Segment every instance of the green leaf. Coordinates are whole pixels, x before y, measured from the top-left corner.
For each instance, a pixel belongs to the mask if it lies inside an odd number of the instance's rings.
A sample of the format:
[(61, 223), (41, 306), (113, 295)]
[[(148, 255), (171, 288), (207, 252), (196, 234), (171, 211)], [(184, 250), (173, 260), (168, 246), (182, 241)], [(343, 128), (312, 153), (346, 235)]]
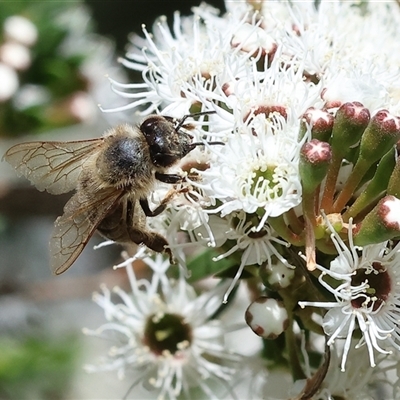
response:
[(74, 370), (74, 366), (77, 353), (76, 338), (72, 337), (65, 337), (60, 340), (54, 341), (47, 338), (27, 338), (21, 341), (11, 338), (0, 338), (0, 398), (4, 398), (12, 400), (33, 398), (46, 400), (49, 399), (61, 399), (66, 391)]
[(270, 368), (277, 369), (282, 367), (287, 367), (288, 363), (286, 354), (285, 335), (279, 335), (276, 339), (272, 340), (263, 339), (262, 357), (268, 360), (269, 362), (268, 364)]
[[(217, 274), (215, 275), (219, 278), (234, 278), (240, 266), (240, 265), (236, 263), (232, 266), (226, 269), (225, 269)], [(251, 266), (246, 266), (242, 272), (240, 279), (248, 279), (253, 278), (258, 275), (253, 273), (252, 273), (251, 269), (250, 271)]]
[(190, 259), (187, 265), (188, 270), (192, 273), (188, 281), (192, 283), (210, 276), (218, 274), (236, 264), (236, 260), (228, 258), (217, 261), (213, 261), (213, 258), (218, 256), (218, 253), (214, 250), (208, 250)]

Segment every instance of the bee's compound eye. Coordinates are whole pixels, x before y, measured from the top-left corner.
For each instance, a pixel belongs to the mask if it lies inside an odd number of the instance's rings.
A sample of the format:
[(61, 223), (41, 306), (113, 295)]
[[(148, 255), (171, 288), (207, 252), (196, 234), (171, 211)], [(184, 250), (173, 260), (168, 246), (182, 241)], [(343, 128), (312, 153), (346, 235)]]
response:
[(158, 135), (159, 127), (160, 124), (164, 117), (154, 116), (153, 117), (149, 117), (144, 120), (140, 127), (140, 130), (144, 135), (148, 144), (151, 146), (155, 142)]

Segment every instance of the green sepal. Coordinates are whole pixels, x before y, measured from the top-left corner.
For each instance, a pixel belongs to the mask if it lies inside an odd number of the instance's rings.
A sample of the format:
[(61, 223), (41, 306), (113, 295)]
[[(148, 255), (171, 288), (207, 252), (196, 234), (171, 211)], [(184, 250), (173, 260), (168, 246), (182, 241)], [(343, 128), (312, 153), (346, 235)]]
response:
[(299, 170), (301, 181), (302, 187), (304, 191), (308, 193), (312, 193), (322, 181), (325, 177), (327, 173), (329, 165), (329, 162), (325, 162), (317, 164), (313, 164), (306, 161), (304, 157), (300, 157)]
[[(355, 201), (347, 212), (345, 213), (346, 219), (357, 216), (360, 212), (379, 198), (385, 192), (388, 187), (389, 179), (391, 179), (391, 173), (395, 167), (396, 163), (395, 158), (395, 151), (393, 147), (381, 160), (377, 166), (375, 174), (364, 190)], [(388, 193), (389, 194), (395, 194), (393, 193)]]
[(400, 198), (400, 158), (398, 158), (396, 163), (394, 167), (388, 183), (387, 190), (387, 194), (395, 196), (396, 198)]
[(304, 193), (311, 193), (315, 190), (325, 177), (327, 173), (331, 160), (331, 146), (326, 142), (322, 142), (316, 139), (314, 139), (309, 142), (305, 143), (302, 148), (300, 153), (299, 168), (299, 172)]

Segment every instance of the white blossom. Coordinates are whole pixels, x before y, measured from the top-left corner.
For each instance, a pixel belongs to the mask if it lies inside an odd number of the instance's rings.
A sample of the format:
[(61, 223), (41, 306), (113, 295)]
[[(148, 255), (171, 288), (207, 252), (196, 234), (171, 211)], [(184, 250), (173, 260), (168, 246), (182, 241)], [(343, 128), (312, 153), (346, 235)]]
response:
[[(129, 258), (122, 265), (126, 267), (132, 292), (128, 293), (116, 286), (112, 292), (103, 286), (103, 294), (94, 294), (94, 301), (103, 308), (108, 322), (94, 330), (85, 329), (85, 333), (96, 336), (111, 338), (115, 343), (107, 356), (99, 364), (85, 367), (90, 372), (116, 370), (120, 378), (129, 377), (133, 371), (134, 386), (140, 383), (145, 387), (155, 391), (158, 398), (176, 399), (181, 395), (189, 396), (190, 389), (197, 386), (207, 398), (219, 399), (219, 394), (229, 389), (230, 381), (240, 360), (239, 356), (229, 351), (224, 342), (225, 336), (232, 328), (211, 317), (221, 305), (221, 297), (227, 285), (221, 285), (200, 295), (196, 295), (195, 291), (182, 277), (175, 281), (167, 279), (166, 272), (170, 264), (158, 254), (154, 260), (148, 257), (142, 260), (154, 271), (151, 281), (137, 278)], [(114, 294), (120, 298), (120, 303), (114, 303)]]
[(271, 227), (265, 224), (261, 229), (257, 230), (251, 219), (247, 219), (244, 211), (232, 213), (229, 217), (221, 218), (212, 215), (208, 223), (212, 234), (211, 238), (207, 236), (210, 230), (199, 229), (195, 230), (194, 238), (199, 242), (210, 246), (215, 242), (220, 248), (229, 239), (232, 244), (228, 250), (214, 258), (215, 263), (235, 253), (239, 254), (241, 259), (239, 267), (229, 287), (224, 296), (224, 302), (226, 303), (231, 292), (237, 283), (245, 267), (249, 265), (262, 265), (265, 261), (268, 265), (272, 265), (272, 258), (275, 257), (288, 268), (293, 268), (277, 249), (278, 246), (283, 247), (288, 246), (288, 243), (278, 237)]
[[(368, 349), (370, 364), (373, 368), (376, 364), (374, 350), (384, 354), (390, 354), (393, 349), (400, 350), (400, 327), (399, 323), (400, 289), (400, 244), (392, 249), (387, 242), (366, 246), (362, 248), (353, 245), (352, 224), (349, 224), (349, 242), (347, 246), (331, 226), (332, 233), (331, 237), (339, 255), (332, 261), (329, 269), (321, 265), (316, 266), (321, 272), (318, 279), (321, 285), (334, 295), (335, 301), (325, 302), (304, 301), (298, 302), (302, 307), (306, 306), (323, 307), (328, 309), (323, 320), (323, 327), (325, 332), (329, 337), (328, 344), (332, 345), (337, 339), (344, 339), (341, 369), (345, 370), (346, 362), (352, 341), (353, 332), (359, 328), (362, 336), (356, 347), (366, 345)], [(327, 281), (326, 277), (334, 278), (335, 281)]]
[[(177, 11), (170, 25), (161, 16), (150, 30), (143, 25), (143, 37), (133, 36), (128, 54), (120, 63), (142, 73), (143, 82), (126, 84), (110, 79), (112, 89), (129, 103), (106, 111), (139, 109), (141, 114), (157, 113), (178, 118), (200, 110), (210, 112), (195, 122), (194, 141), (205, 143), (182, 160), (175, 170), (184, 177), (183, 182), (173, 188), (176, 192), (162, 214), (147, 221), (150, 228), (165, 236), (179, 265), (185, 266), (185, 251), (195, 251), (201, 246), (215, 249), (215, 271), (220, 272), (217, 262), (228, 257), (237, 268), (231, 281), (218, 289), (225, 303), (247, 266), (267, 268), (272, 281), (286, 304), (292, 293), (305, 293), (300, 305), (324, 308), (328, 311), (317, 321), (307, 321), (311, 326), (323, 329), (332, 353), (331, 365), (325, 381), (315, 395), (319, 399), (332, 399), (337, 396), (355, 399), (367, 398), (374, 376), (383, 371), (384, 362), (400, 350), (400, 268), (400, 246), (387, 241), (362, 248), (353, 244), (352, 221), (348, 226), (348, 237), (343, 237), (348, 221), (340, 225), (340, 234), (328, 223), (337, 256), (328, 266), (323, 263), (320, 250), (328, 250), (322, 237), (326, 232), (316, 232), (321, 212), (317, 189), (313, 197), (304, 199), (299, 170), (301, 146), (311, 138), (312, 126), (304, 124), (304, 114), (309, 107), (334, 121), (340, 104), (358, 101), (373, 115), (382, 107), (394, 115), (400, 113), (400, 56), (398, 50), (400, 11), (397, 2), (329, 1), (284, 2), (280, 1), (226, 1), (226, 15), (204, 4), (194, 8), (191, 16), (181, 16)], [(153, 377), (150, 383), (160, 389), (160, 395), (172, 397), (188, 393), (186, 388), (201, 381), (197, 373), (188, 379), (187, 368), (226, 381), (235, 371), (224, 363), (233, 360), (220, 346), (218, 362), (205, 366), (196, 341), (181, 342), (183, 347), (158, 357), (138, 339), (146, 316), (157, 307), (163, 309), (161, 317), (171, 312), (183, 316), (183, 304), (166, 295), (173, 290), (188, 302), (196, 303), (183, 279), (174, 285), (156, 272), (157, 285), (150, 284), (142, 293), (137, 282), (133, 284), (134, 300), (117, 290), (125, 305), (116, 309), (107, 293), (97, 298), (112, 320), (111, 329), (118, 330), (129, 339), (108, 366), (124, 372), (127, 364), (135, 367), (146, 365), (138, 379)], [(290, 241), (316, 253), (316, 272), (295, 270), (290, 264), (293, 254), (286, 251)], [(355, 164), (339, 158), (339, 176), (332, 185), (332, 198), (346, 183)], [(306, 274), (316, 274), (326, 301), (307, 298), (316, 282)], [(158, 205), (170, 188), (161, 183), (154, 191), (151, 200)], [(140, 316), (142, 325), (132, 323), (127, 330), (125, 308)], [(295, 318), (287, 308), (294, 337), (298, 326), (292, 320), (310, 315), (312, 310), (302, 310)], [(200, 327), (189, 312), (184, 317), (195, 336)], [(131, 351), (130, 342), (136, 345), (145, 364), (140, 364)], [(226, 331), (219, 325), (215, 335), (220, 340)], [(327, 180), (321, 182), (320, 195), (324, 199)], [(201, 319), (207, 327), (210, 314), (204, 311)], [(161, 288), (165, 299), (156, 296), (154, 287)], [(365, 358), (370, 362), (357, 369), (357, 362)], [(329, 141), (331, 125), (327, 124), (325, 141)], [(205, 384), (201, 390), (208, 396), (210, 387)], [(274, 281), (284, 275), (282, 283)]]
[(15, 94), (17, 90), (19, 85), (19, 81), (18, 76), (14, 69), (13, 69), (7, 65), (0, 62), (0, 102), (6, 101), (10, 98)]
[[(203, 178), (199, 183), (193, 182), (193, 185), (202, 188), (207, 196), (215, 201), (219, 200), (222, 204), (211, 212), (220, 212), (222, 217), (235, 211), (244, 211), (250, 214), (262, 211), (262, 217), (259, 224), (258, 229), (262, 227), (269, 216), (275, 217), (300, 204), (302, 191), (298, 169), (300, 146), (295, 135), (295, 127), (288, 126), (283, 117), (278, 115), (270, 119), (264, 114), (260, 114), (253, 117), (246, 130), (231, 136), (215, 157), (211, 159), (209, 168), (199, 173)], [(250, 133), (254, 130), (255, 134)]]

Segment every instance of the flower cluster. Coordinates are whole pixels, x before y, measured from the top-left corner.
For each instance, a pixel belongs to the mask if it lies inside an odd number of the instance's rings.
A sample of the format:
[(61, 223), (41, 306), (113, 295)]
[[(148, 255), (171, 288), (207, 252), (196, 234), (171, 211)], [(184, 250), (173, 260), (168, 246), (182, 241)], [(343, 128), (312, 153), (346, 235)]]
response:
[(16, 3), (2, 2), (0, 6), (0, 105), (2, 111), (0, 117), (0, 135), (4, 137), (36, 133), (92, 120), (97, 112), (96, 103), (101, 100), (101, 91), (104, 86), (104, 74), (110, 71), (111, 66), (110, 57), (113, 52), (110, 42), (100, 36), (93, 35), (93, 28), (90, 24), (91, 17), (89, 11), (78, 1), (71, 3), (45, 2), (38, 10), (36, 1), (29, 1)]
[(0, 94), (0, 103), (8, 100), (16, 91), (19, 85), (18, 72), (25, 70), (31, 65), (31, 58), (30, 47), (37, 41), (37, 28), (31, 21), (21, 16), (13, 15), (5, 19), (3, 26), (3, 36), (6, 38), (0, 47), (0, 80), (3, 84)]
[[(367, 354), (369, 362), (364, 377), (372, 377), (386, 357), (398, 357), (400, 349), (400, 244), (400, 170), (397, 147), (400, 137), (399, 55), (397, 41), (400, 34), (400, 6), (394, 2), (264, 2), (226, 1), (227, 13), (221, 16), (217, 10), (204, 4), (194, 8), (192, 16), (184, 17), (176, 12), (171, 27), (163, 16), (155, 23), (151, 32), (143, 26), (143, 36), (132, 36), (131, 47), (122, 64), (142, 73), (143, 82), (126, 84), (110, 79), (112, 89), (129, 101), (104, 112), (136, 109), (142, 117), (154, 112), (180, 119), (183, 115), (193, 115), (190, 127), (195, 142), (204, 142), (180, 162), (179, 169), (186, 179), (174, 187), (175, 193), (164, 213), (147, 221), (150, 226), (165, 235), (182, 273), (188, 268), (194, 279), (201, 279), (212, 274), (231, 279), (223, 288), (228, 305), (240, 278), (249, 278), (252, 301), (246, 314), (246, 320), (255, 333), (264, 339), (264, 355), (269, 362), (288, 367), (295, 381), (304, 383), (296, 398), (331, 398), (336, 395), (351, 399), (356, 395), (349, 382), (354, 374), (348, 373), (348, 382), (337, 375), (355, 367), (353, 357)], [(112, 305), (108, 291), (96, 297), (111, 322), (105, 326), (126, 336), (125, 345), (117, 349), (105, 368), (123, 370), (128, 365), (147, 365), (141, 372), (165, 395), (173, 398), (184, 391), (185, 383), (191, 382), (182, 365), (207, 377), (211, 375), (225, 380), (232, 370), (226, 369), (219, 346), (217, 361), (205, 360), (197, 331), (217, 329), (216, 340), (222, 337), (224, 329), (208, 327), (206, 320), (217, 308), (205, 312), (193, 327), (192, 313), (168, 308), (167, 300), (153, 300), (155, 289), (150, 283), (145, 295), (138, 290), (135, 280), (132, 298), (118, 290), (124, 304), (120, 308)], [(173, 316), (175, 327), (182, 326), (182, 342), (166, 352), (155, 349), (149, 327), (163, 322), (167, 315)], [(172, 186), (159, 184), (151, 200), (156, 204)], [(173, 293), (158, 270), (157, 281), (167, 298)], [(188, 291), (182, 277), (177, 288), (177, 297)], [(340, 394), (332, 382), (344, 382)]]

